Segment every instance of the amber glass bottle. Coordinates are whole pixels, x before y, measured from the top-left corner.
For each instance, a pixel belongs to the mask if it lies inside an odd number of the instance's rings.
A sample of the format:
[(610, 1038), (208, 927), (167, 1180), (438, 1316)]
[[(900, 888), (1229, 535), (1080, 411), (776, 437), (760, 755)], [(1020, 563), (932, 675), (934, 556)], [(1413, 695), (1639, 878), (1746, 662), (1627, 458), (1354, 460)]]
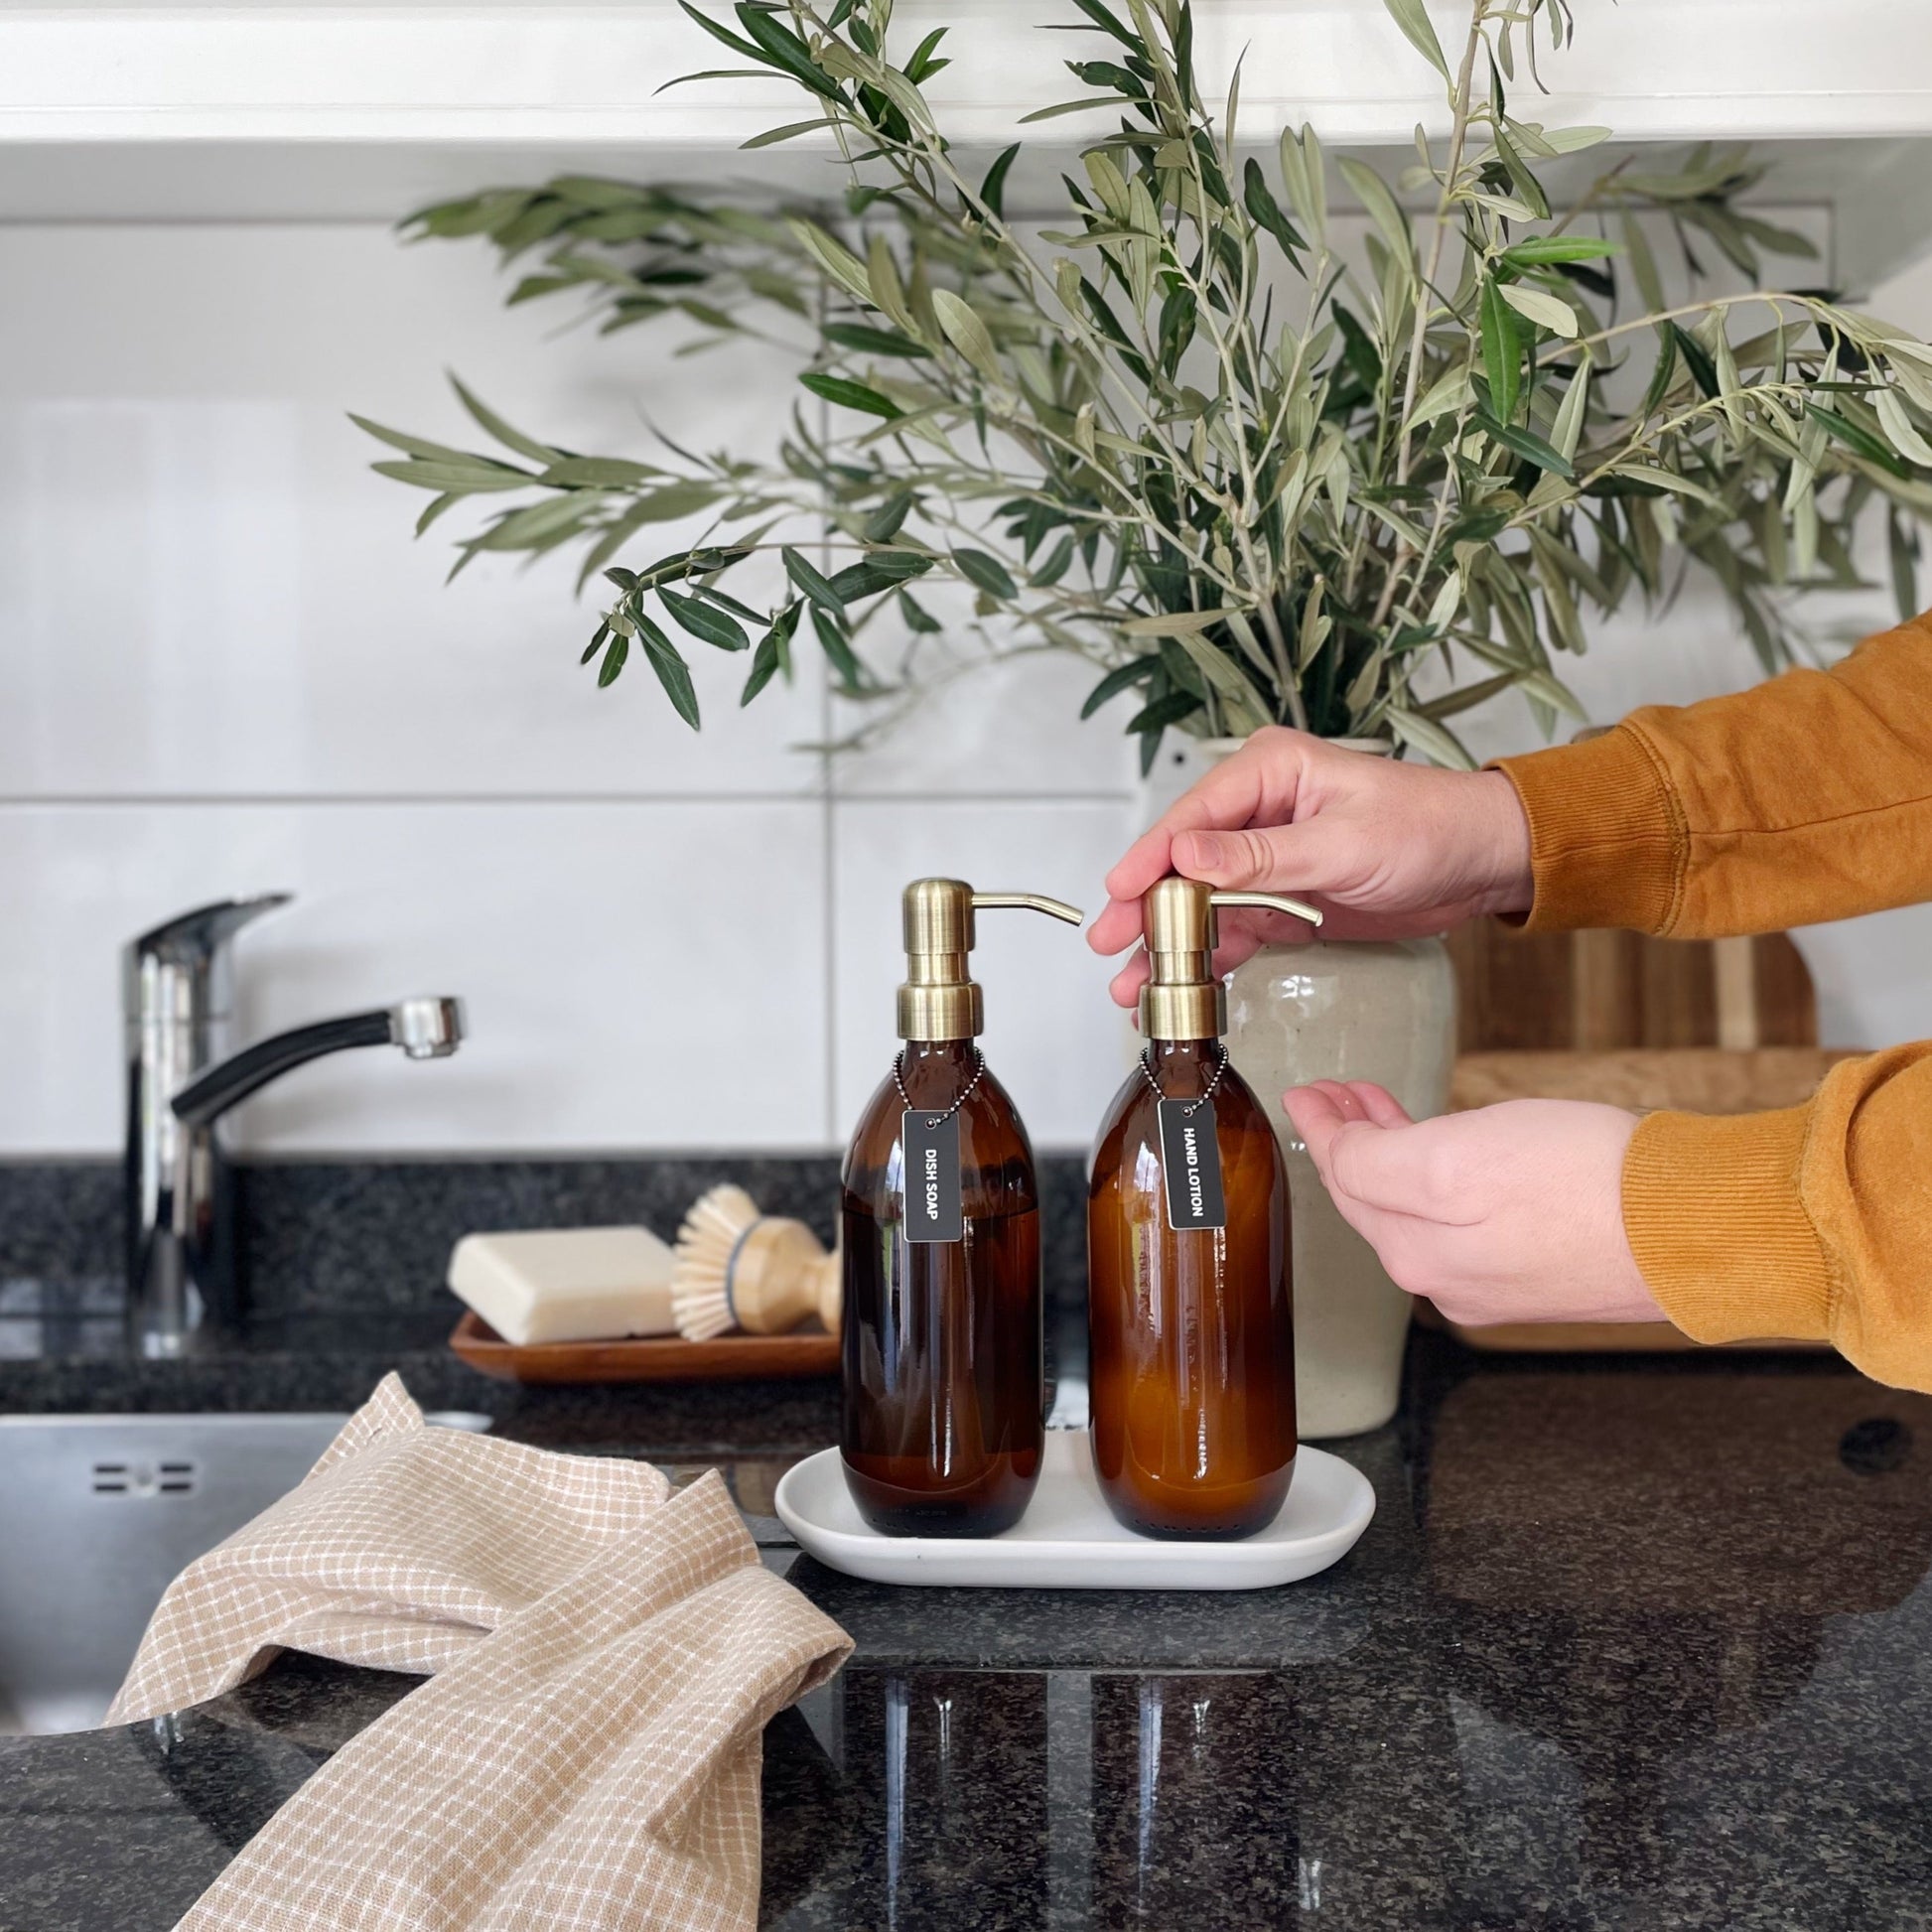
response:
[[(1297, 1450), (1289, 1204), (1286, 1170), (1269, 1119), (1220, 1046), (1225, 995), (1212, 973), (1213, 905), (1262, 896), (1211, 895), (1207, 887), (1170, 878), (1146, 896), (1146, 925), (1152, 974), (1140, 1006), (1146, 1051), (1109, 1108), (1096, 1141), (1089, 1189), (1089, 1311), (1092, 1445), (1099, 1484), (1117, 1519), (1148, 1536), (1232, 1539), (1254, 1534), (1274, 1520), (1288, 1494)], [(1301, 912), (1295, 901), (1264, 901)]]
[(966, 976), (976, 905), (1025, 903), (1078, 921), (1076, 910), (1027, 896), (974, 895), (961, 881), (925, 880), (906, 888), (907, 983), (898, 990), (902, 1050), (866, 1109), (849, 1147), (842, 1181), (843, 1352), (842, 1452), (850, 1493), (873, 1529), (895, 1535), (990, 1537), (1020, 1521), (1037, 1481), (1043, 1441), (1042, 1293), (1037, 1191), (1032, 1148), (1012, 1101), (980, 1056), (981, 989)]

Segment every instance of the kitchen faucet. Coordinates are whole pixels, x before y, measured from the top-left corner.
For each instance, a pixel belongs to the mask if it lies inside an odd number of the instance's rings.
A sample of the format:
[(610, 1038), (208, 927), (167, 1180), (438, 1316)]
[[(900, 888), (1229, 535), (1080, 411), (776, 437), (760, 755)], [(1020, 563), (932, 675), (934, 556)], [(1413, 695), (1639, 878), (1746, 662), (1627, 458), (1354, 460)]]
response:
[(294, 1029), (215, 1061), (226, 1043), (233, 983), (228, 941), (248, 921), (290, 901), (280, 893), (212, 902), (173, 918), (130, 941), (123, 954), (123, 995), (128, 1074), (127, 1132), (124, 1174), (129, 1325), (131, 1345), (148, 1358), (181, 1356), (206, 1318), (232, 1323), (240, 1309), (233, 1185), (215, 1125), (227, 1110), (282, 1074), (318, 1056), (352, 1047), (395, 1043), (412, 1059), (442, 1058), (456, 1051), (466, 1029), (461, 1001), (450, 997), (423, 998)]

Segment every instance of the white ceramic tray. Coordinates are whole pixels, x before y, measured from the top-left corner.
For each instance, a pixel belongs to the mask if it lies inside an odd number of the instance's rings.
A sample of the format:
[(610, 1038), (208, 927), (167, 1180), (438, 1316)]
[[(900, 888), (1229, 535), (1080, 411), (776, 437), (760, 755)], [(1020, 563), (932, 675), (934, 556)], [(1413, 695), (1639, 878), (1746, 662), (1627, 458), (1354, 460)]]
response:
[(1301, 1447), (1289, 1499), (1271, 1527), (1239, 1542), (1189, 1542), (1142, 1538), (1115, 1522), (1098, 1488), (1086, 1430), (1050, 1430), (1046, 1436), (1041, 1479), (1022, 1523), (998, 1537), (979, 1539), (893, 1537), (869, 1529), (851, 1498), (837, 1449), (822, 1450), (788, 1469), (776, 1487), (775, 1512), (804, 1551), (836, 1570), (872, 1581), (915, 1586), (1220, 1590), (1266, 1587), (1311, 1576), (1338, 1561), (1362, 1535), (1375, 1511), (1374, 1491), (1356, 1468), (1319, 1449)]

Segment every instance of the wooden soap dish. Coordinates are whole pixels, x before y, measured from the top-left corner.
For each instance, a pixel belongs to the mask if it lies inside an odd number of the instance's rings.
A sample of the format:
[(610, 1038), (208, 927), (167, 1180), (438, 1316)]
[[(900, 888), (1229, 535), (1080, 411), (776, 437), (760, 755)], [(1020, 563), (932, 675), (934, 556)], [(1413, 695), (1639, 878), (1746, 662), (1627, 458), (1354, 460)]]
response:
[(772, 1335), (735, 1333), (703, 1341), (668, 1336), (517, 1345), (504, 1340), (473, 1311), (466, 1311), (450, 1337), (450, 1346), (463, 1361), (492, 1379), (531, 1384), (574, 1384), (812, 1377), (837, 1374), (840, 1363), (840, 1336), (815, 1329)]

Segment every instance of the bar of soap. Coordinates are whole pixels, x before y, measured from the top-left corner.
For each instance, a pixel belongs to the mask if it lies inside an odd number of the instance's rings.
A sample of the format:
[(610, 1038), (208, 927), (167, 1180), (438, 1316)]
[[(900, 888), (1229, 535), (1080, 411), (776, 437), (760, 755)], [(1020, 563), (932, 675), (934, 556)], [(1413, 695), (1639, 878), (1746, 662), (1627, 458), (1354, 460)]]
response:
[(644, 1227), (626, 1226), (474, 1234), (462, 1238), (452, 1252), (448, 1275), (449, 1288), (506, 1341), (516, 1345), (669, 1334), (675, 1330), (670, 1300), (674, 1250)]

